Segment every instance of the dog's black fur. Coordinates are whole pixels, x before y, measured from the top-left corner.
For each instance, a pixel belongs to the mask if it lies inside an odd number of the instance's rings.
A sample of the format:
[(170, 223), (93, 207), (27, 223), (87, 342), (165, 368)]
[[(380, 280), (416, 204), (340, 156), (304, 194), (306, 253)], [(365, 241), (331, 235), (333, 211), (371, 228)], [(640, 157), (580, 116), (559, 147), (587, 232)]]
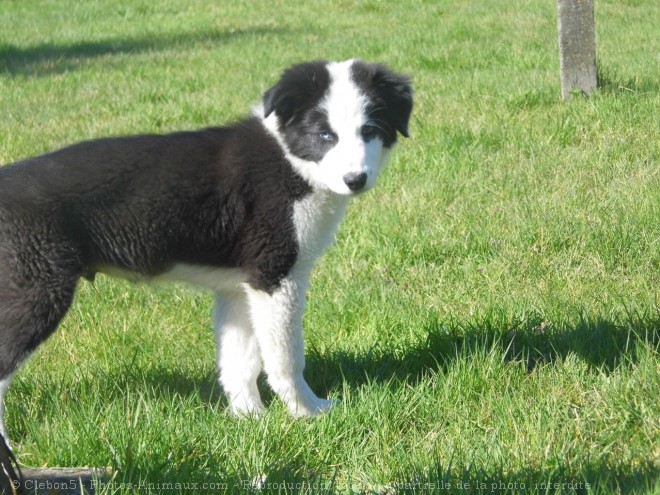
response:
[(177, 262), (222, 267), (240, 267), (249, 273), (249, 281), (255, 288), (270, 291), (295, 263), (297, 247), (291, 233), (292, 203), (311, 191), (309, 185), (293, 171), (274, 138), (267, 133), (256, 117), (234, 126), (159, 136), (153, 135), (97, 140), (78, 144), (45, 155), (0, 168), (0, 378), (10, 374), (27, 355), (54, 330), (70, 305), (79, 277), (92, 277), (97, 268), (116, 267), (150, 278), (164, 272)]

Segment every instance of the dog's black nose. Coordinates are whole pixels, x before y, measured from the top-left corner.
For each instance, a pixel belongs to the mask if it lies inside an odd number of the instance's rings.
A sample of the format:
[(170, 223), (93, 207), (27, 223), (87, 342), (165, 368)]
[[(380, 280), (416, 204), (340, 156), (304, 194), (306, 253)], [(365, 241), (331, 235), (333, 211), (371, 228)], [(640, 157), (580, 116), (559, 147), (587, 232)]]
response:
[(364, 171), (360, 173), (350, 173), (346, 174), (343, 178), (344, 181), (351, 191), (358, 191), (362, 189), (365, 185), (367, 181), (367, 175)]

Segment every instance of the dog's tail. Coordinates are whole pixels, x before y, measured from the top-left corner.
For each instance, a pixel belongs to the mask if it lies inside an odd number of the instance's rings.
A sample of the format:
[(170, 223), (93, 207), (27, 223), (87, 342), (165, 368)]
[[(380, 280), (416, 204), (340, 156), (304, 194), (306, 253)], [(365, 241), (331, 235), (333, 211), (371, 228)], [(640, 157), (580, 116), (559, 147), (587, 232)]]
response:
[(3, 437), (0, 433), (0, 494), (5, 495), (18, 495), (24, 492), (22, 488), (23, 484), (22, 474), (17, 462), (16, 458)]

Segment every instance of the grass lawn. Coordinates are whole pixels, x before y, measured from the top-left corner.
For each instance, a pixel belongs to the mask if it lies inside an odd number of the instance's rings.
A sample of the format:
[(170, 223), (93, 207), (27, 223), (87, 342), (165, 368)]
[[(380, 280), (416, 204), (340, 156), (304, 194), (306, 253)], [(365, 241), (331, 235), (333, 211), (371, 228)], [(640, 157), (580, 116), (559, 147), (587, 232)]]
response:
[(384, 62), (415, 77), (416, 103), (409, 140), (402, 143), (375, 191), (355, 201), (337, 241), (315, 271), (306, 314), (307, 377), (315, 391), (342, 400), (339, 408), (315, 420), (293, 420), (276, 398), (260, 419), (232, 418), (217, 385), (210, 322), (211, 296), (185, 287), (143, 287), (99, 276), (94, 285), (82, 281), (74, 306), (58, 332), (18, 374), (7, 398), (7, 424), (18, 458), (24, 466), (111, 466), (117, 475), (99, 493), (213, 493), (219, 490), (294, 493), (660, 493), (660, 49), (658, 0), (597, 0), (596, 13), (601, 89), (592, 97), (560, 101), (555, 1), (361, 0), (214, 2), (198, 0), (0, 1), (0, 163), (7, 163), (79, 140), (109, 135), (160, 132), (222, 124), (242, 116), (288, 64), (305, 60), (358, 58)]

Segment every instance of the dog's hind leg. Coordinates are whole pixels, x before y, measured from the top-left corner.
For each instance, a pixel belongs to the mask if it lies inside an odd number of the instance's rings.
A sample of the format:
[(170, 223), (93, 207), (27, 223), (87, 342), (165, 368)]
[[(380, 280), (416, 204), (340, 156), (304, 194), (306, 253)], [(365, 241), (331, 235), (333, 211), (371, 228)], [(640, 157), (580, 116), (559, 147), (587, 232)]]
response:
[[(81, 270), (72, 251), (59, 248), (49, 250), (47, 256), (39, 252), (37, 248), (20, 250), (0, 242), (0, 399), (3, 399), (12, 376), (25, 359), (45, 340), (50, 336), (70, 307)], [(4, 417), (0, 416), (0, 429), (5, 433)], [(4, 412), (4, 403), (0, 411)]]
[(75, 283), (61, 288), (55, 292), (51, 290), (31, 290), (10, 296), (6, 295), (6, 288), (0, 286), (0, 420), (0, 431), (8, 440), (4, 419), (4, 397), (14, 373), (29, 355), (45, 340), (51, 335), (68, 309), (73, 298)]
[(257, 386), (257, 379), (262, 367), (261, 358), (256, 338), (254, 334), (247, 303), (246, 295), (241, 291), (230, 295), (216, 295), (214, 309), (214, 329), (217, 345), (217, 360), (220, 382), (229, 401), (232, 412), (236, 414), (257, 414), (264, 409)]

